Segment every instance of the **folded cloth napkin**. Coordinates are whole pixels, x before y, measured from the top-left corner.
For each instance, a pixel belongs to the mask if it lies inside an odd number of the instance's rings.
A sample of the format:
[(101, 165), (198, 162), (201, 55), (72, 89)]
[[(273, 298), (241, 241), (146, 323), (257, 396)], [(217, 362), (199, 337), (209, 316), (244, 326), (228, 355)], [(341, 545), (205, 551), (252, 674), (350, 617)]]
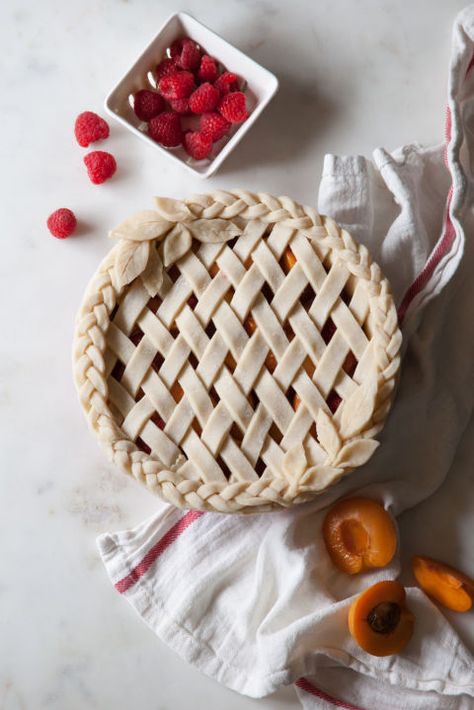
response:
[(370, 162), (362, 157), (326, 157), (319, 195), (319, 211), (329, 214), (367, 245), (392, 282), (405, 337), (405, 353), (397, 399), (382, 436), (383, 444), (367, 465), (312, 502), (287, 511), (245, 517), (181, 511), (162, 503), (154, 516), (134, 529), (100, 536), (97, 544), (112, 583), (158, 636), (186, 660), (231, 689), (257, 698), (293, 682), (304, 708), (453, 708), (474, 707), (474, 661), (442, 614), (417, 588), (408, 588), (409, 603), (416, 615), (415, 635), (401, 655), (384, 658), (370, 657), (355, 644), (347, 630), (347, 611), (355, 594), (379, 580), (395, 578), (400, 571), (397, 557), (389, 567), (350, 579), (331, 564), (321, 538), (321, 524), (328, 505), (349, 491), (379, 499), (395, 516), (430, 495), (446, 478), (460, 438), (473, 409), (472, 364), (474, 353), (474, 284), (471, 277), (474, 249), (465, 239), (474, 157), (474, 68), (474, 7), (469, 7), (456, 20), (451, 64), (446, 145), (426, 149), (414, 144), (391, 153), (378, 149)]

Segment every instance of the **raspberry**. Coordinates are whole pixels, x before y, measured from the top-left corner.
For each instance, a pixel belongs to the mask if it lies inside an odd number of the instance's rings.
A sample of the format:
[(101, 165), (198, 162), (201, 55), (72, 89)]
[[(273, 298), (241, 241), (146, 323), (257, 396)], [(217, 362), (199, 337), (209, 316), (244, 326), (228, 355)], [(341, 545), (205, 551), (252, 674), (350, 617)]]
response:
[(184, 137), (184, 145), (187, 152), (191, 157), (197, 160), (201, 160), (209, 156), (212, 148), (212, 140), (206, 135), (199, 131), (188, 131)]
[(181, 144), (183, 139), (183, 133), (179, 116), (178, 114), (172, 111), (166, 111), (151, 120), (148, 125), (148, 132), (151, 138), (166, 147), (175, 147)]
[(229, 132), (231, 125), (222, 115), (216, 112), (202, 114), (200, 122), (200, 131), (211, 139), (211, 141), (217, 141)]
[(225, 95), (221, 100), (218, 107), (219, 112), (229, 121), (233, 123), (240, 123), (246, 120), (248, 113), (246, 107), (246, 97), (242, 92), (238, 91), (234, 92), (231, 92)]
[(192, 40), (188, 38), (182, 38), (174, 41), (170, 48), (170, 55), (177, 65), (186, 70), (194, 70), (199, 66), (201, 58), (201, 52), (197, 44)]
[(181, 99), (176, 99), (169, 102), (172, 109), (177, 113), (181, 115), (186, 115), (190, 113), (189, 104), (189, 98), (183, 98)]
[(201, 113), (213, 111), (217, 104), (220, 96), (218, 91), (214, 86), (209, 83), (204, 83), (189, 96), (189, 107), (193, 113), (201, 114)]
[(115, 173), (117, 166), (114, 156), (107, 152), (101, 151), (93, 151), (84, 156), (84, 162), (86, 166), (90, 180), (95, 184), (101, 184), (111, 177)]
[(173, 59), (169, 58), (164, 58), (157, 66), (155, 70), (155, 76), (157, 84), (163, 77), (176, 73), (177, 69), (176, 63)]
[(181, 54), (183, 42), (183, 38), (179, 38), (173, 42), (170, 48), (170, 55), (171, 59), (175, 61), (175, 64), (179, 58)]
[(187, 38), (182, 40), (182, 48), (180, 56), (177, 62), (184, 70), (193, 70), (199, 67), (201, 59), (201, 52), (197, 44), (192, 40)]
[(82, 113), (76, 118), (74, 131), (76, 139), (80, 146), (87, 147), (92, 143), (98, 140), (107, 138), (109, 135), (109, 127), (106, 121), (94, 112), (87, 111)]
[(232, 91), (238, 91), (240, 87), (239, 86), (239, 77), (234, 73), (226, 71), (221, 75), (217, 78), (214, 84), (223, 96), (224, 95)]
[(203, 55), (201, 59), (200, 67), (198, 73), (198, 78), (203, 82), (208, 82), (213, 83), (217, 79), (218, 75), (218, 70), (217, 65), (215, 59), (207, 55)]
[(60, 208), (52, 213), (47, 220), (47, 225), (50, 232), (54, 237), (61, 239), (67, 238), (69, 236), (74, 232), (77, 222), (75, 215), (70, 209), (64, 208)]
[(162, 78), (159, 83), (159, 91), (166, 99), (171, 100), (189, 97), (195, 88), (194, 77), (192, 73), (185, 71), (181, 71)]
[(136, 115), (140, 120), (147, 121), (154, 117), (164, 110), (165, 106), (165, 103), (161, 95), (156, 92), (148, 90), (139, 90), (134, 96), (134, 111)]

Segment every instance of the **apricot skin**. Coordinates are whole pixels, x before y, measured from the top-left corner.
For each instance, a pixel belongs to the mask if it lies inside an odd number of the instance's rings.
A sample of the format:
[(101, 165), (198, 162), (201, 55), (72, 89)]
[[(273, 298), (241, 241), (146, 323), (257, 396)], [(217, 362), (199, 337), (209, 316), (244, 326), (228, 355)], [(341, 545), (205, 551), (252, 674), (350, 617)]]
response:
[[(353, 638), (363, 650), (372, 655), (380, 657), (396, 654), (404, 648), (412, 636), (414, 627), (415, 617), (406, 605), (406, 595), (403, 587), (398, 581), (384, 581), (376, 584), (366, 590), (355, 599), (350, 608), (348, 618), (349, 629)], [(374, 617), (380, 608), (383, 622), (383, 613), (388, 610), (388, 614), (386, 618), (386, 626), (382, 623), (374, 623)]]
[(448, 609), (458, 612), (468, 611), (472, 607), (474, 596), (474, 580), (458, 570), (444, 563), (425, 556), (415, 556), (412, 561), (412, 567), (414, 575), (421, 589), (429, 596)]
[(381, 504), (371, 499), (359, 497), (340, 500), (327, 513), (323, 523), (323, 536), (327, 550), (334, 564), (342, 571), (348, 574), (356, 574), (369, 569), (383, 567), (390, 563), (396, 551), (397, 545), (397, 535), (395, 525), (391, 517)]

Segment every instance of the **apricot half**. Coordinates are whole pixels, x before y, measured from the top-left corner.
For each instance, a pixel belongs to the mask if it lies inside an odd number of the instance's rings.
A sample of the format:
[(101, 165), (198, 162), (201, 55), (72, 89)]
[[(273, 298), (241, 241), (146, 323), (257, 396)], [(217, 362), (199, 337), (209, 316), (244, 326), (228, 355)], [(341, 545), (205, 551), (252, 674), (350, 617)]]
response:
[(326, 514), (323, 524), (323, 537), (329, 554), (334, 564), (342, 571), (348, 574), (356, 574), (371, 568), (384, 567), (391, 561), (396, 551), (397, 543), (397, 535), (395, 526), (391, 517), (381, 504), (369, 498), (356, 497), (342, 500), (335, 504)]
[(412, 567), (414, 575), (419, 585), (425, 593), (445, 607), (454, 611), (461, 612), (467, 611), (472, 607), (474, 596), (474, 580), (463, 573), (444, 563), (424, 556), (415, 556), (412, 561)]
[(350, 607), (348, 618), (349, 629), (352, 636), (362, 649), (373, 656), (386, 656), (398, 653), (403, 649), (410, 639), (413, 633), (415, 617), (406, 605), (406, 595), (404, 587), (398, 581), (382, 581), (370, 587), (357, 597)]

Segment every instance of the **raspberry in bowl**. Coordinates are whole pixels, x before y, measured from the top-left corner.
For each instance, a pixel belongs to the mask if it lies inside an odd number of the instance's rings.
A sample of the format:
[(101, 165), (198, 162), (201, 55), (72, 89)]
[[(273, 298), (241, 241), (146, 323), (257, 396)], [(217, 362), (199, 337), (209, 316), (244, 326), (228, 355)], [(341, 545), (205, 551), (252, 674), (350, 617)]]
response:
[(160, 151), (201, 177), (206, 178), (215, 172), (260, 115), (278, 89), (278, 80), (274, 75), (186, 13), (180, 12), (170, 17), (158, 34), (108, 96), (105, 103), (107, 112), (137, 135)]

